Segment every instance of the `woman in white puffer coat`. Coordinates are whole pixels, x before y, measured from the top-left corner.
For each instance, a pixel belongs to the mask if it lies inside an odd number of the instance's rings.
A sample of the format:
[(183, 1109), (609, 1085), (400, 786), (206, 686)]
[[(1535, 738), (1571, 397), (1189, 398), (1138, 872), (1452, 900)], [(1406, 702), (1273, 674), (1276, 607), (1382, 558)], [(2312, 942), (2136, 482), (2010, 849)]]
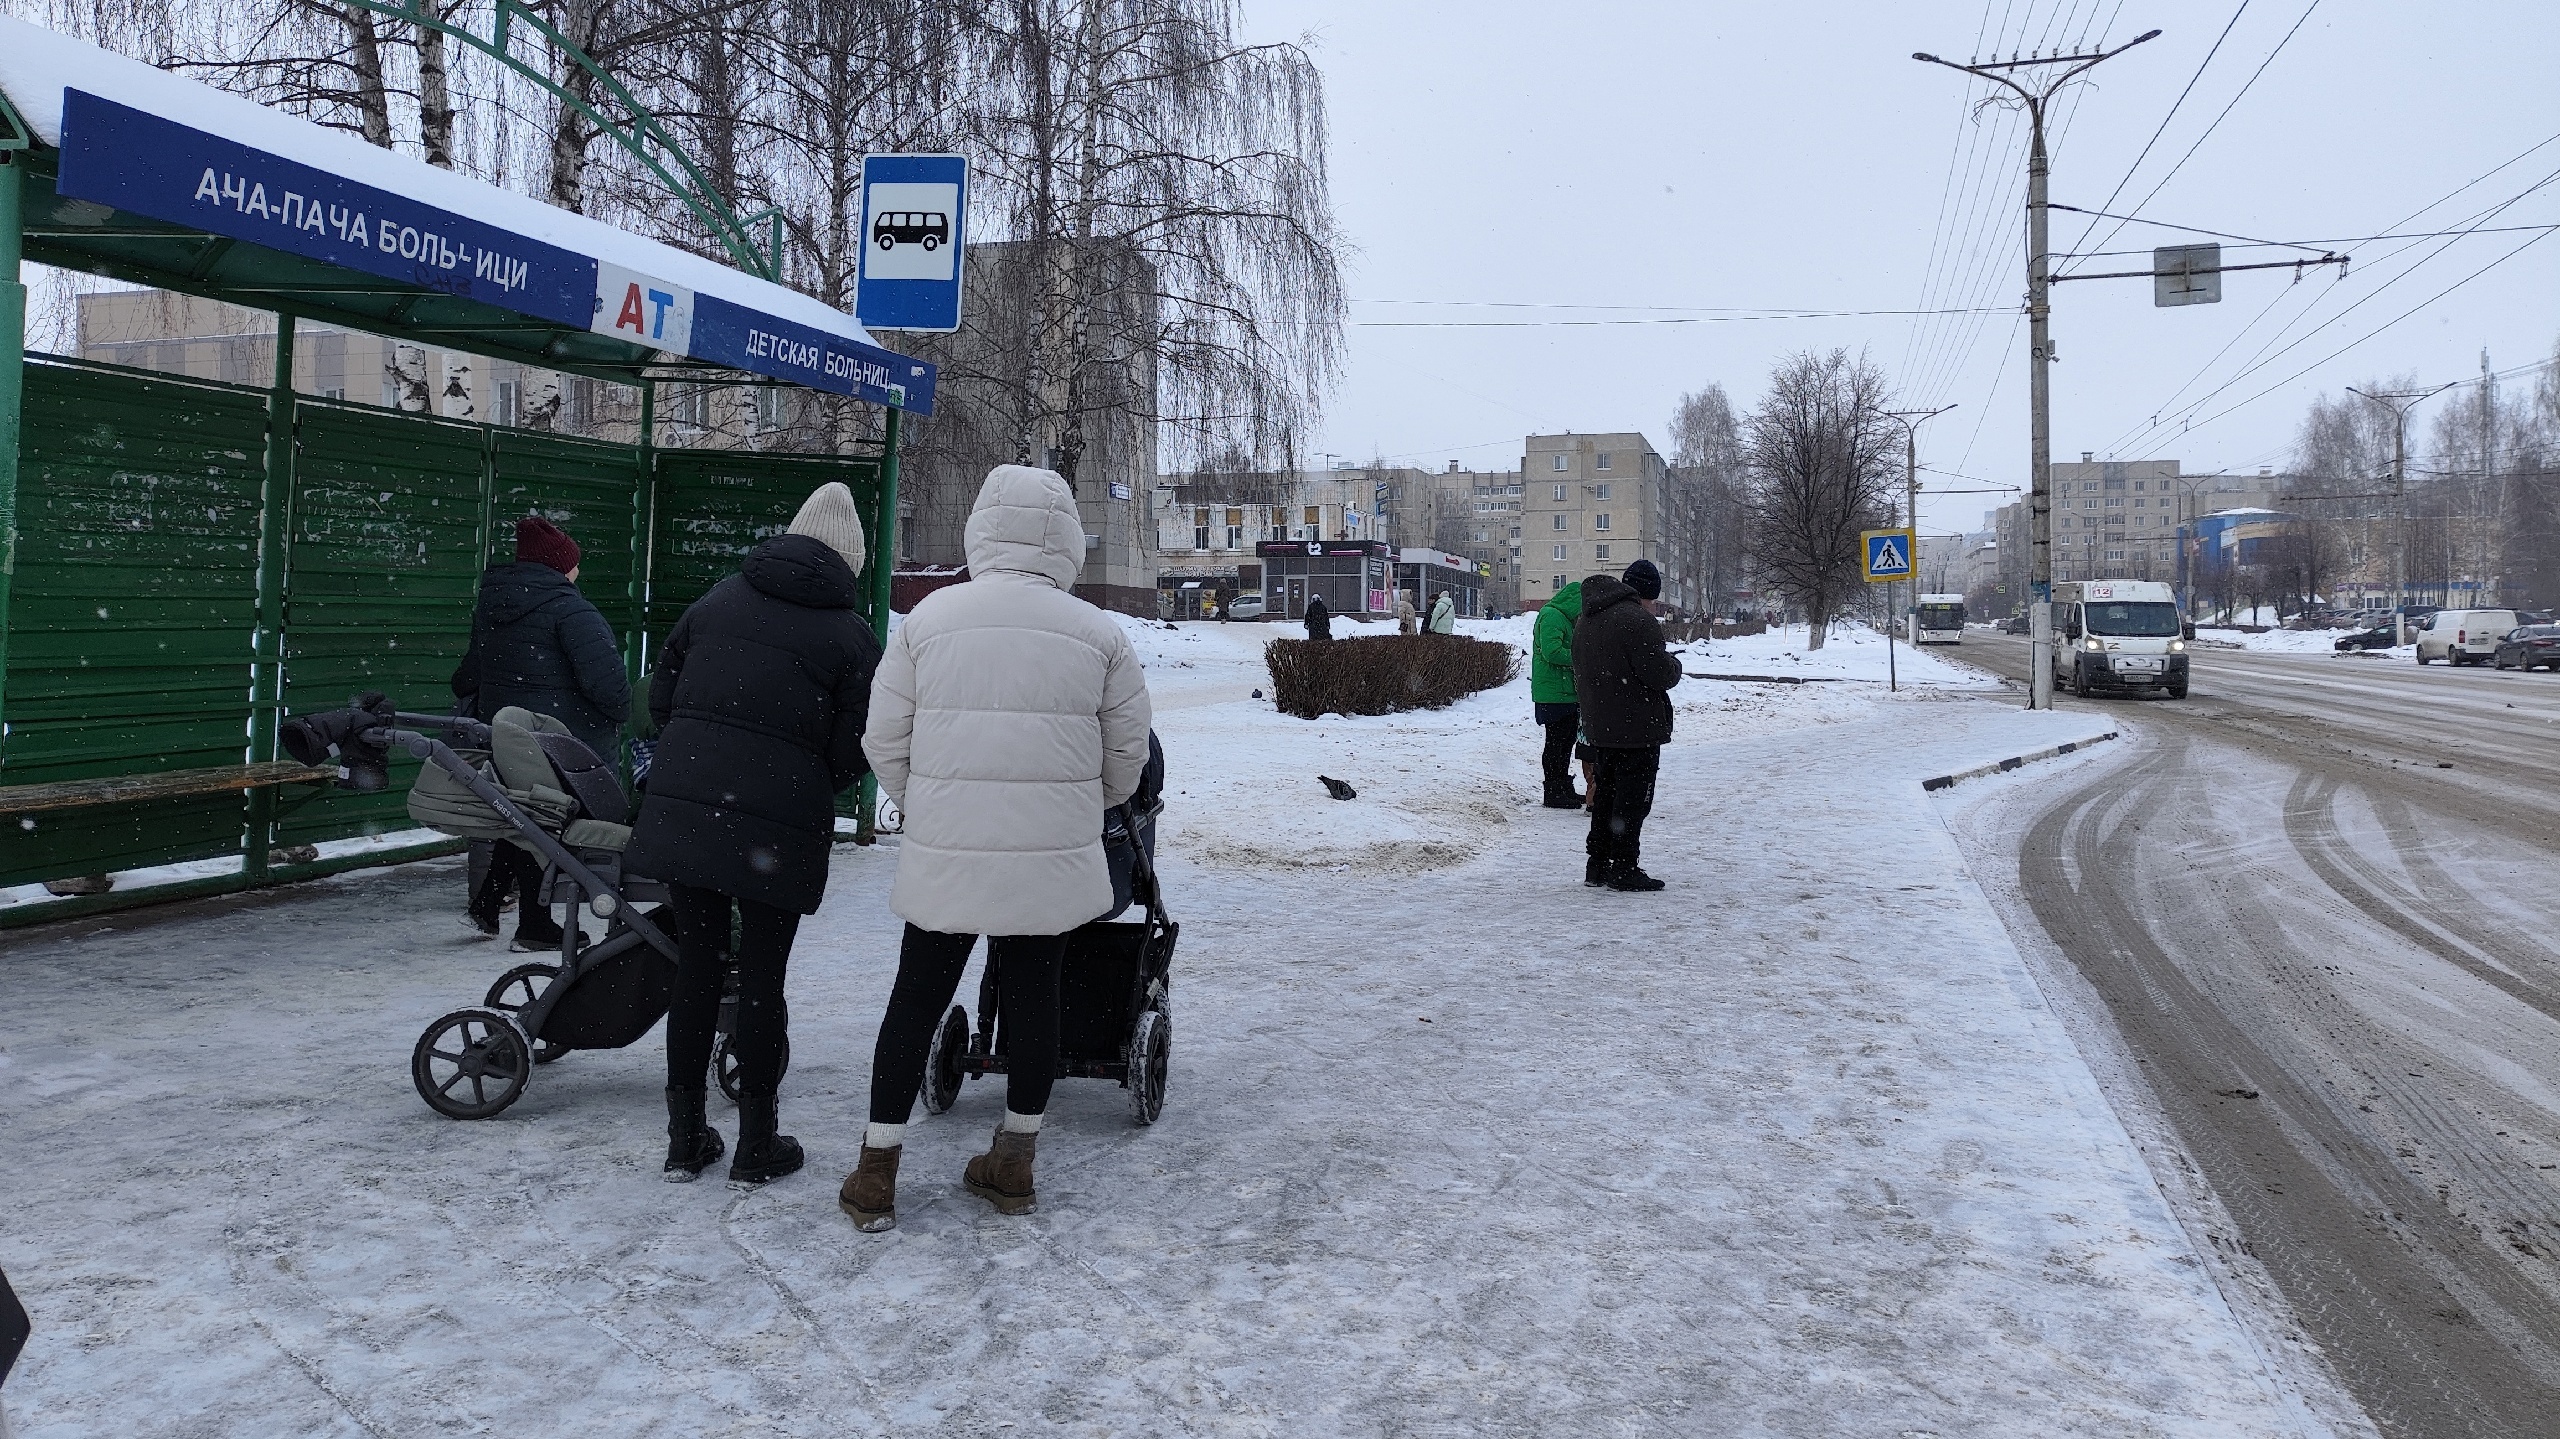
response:
[(892, 637), (874, 680), (863, 747), (883, 790), (906, 816), (890, 906), (905, 921), (899, 969), (875, 1049), (870, 1112), (859, 1163), (842, 1187), (839, 1204), (867, 1232), (894, 1227), (894, 1176), (934, 1030), (951, 1003), (972, 946), (982, 933), (1003, 973), (1001, 1018), (1008, 1058), (1007, 1112), (988, 1152), (967, 1163), (965, 1185), (1007, 1215), (1032, 1209), (1034, 1146), (1056, 1066), (1059, 970), (1067, 932), (1108, 912), (1114, 900), (1101, 834), (1104, 811), (1129, 799), (1148, 760), (1151, 705), (1142, 668), (1118, 621), (1071, 593), (1085, 551), (1084, 524), (1068, 484), (1053, 471), (1002, 465), (989, 473), (964, 532), (970, 579), (924, 598)]

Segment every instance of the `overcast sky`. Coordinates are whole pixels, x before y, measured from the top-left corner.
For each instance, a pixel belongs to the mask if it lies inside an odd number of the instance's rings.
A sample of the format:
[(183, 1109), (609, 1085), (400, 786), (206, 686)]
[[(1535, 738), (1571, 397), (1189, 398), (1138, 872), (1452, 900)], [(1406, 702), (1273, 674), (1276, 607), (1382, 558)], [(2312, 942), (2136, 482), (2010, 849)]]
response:
[[(1682, 392), (1717, 382), (1747, 411), (1775, 360), (1807, 347), (1864, 349), (1915, 406), (1960, 405), (1922, 430), (1925, 468), (2022, 486), (2029, 458), (2022, 320), (2024, 123), (2007, 111), (1971, 112), (1985, 84), (1908, 57), (1920, 49), (1954, 60), (2163, 29), (2057, 105), (2053, 201), (2278, 242), (2560, 222), (2560, 11), (2552, 0), (2412, 4), (2365, 0), (2024, 0), (1799, 4), (1349, 0), (1244, 0), (1254, 39), (1308, 38), (1329, 85), (1334, 200), (1351, 255), (1348, 365), (1316, 448), (1351, 460), (1511, 469), (1527, 432), (1639, 430), (1668, 453), (1668, 417)], [(2054, 457), (2177, 458), (2188, 472), (2285, 462), (2304, 404), (2320, 392), (2406, 371), (2427, 383), (2477, 376), (2482, 347), (2500, 371), (2549, 359), (2560, 336), (2560, 238), (2537, 230), (2442, 241), (2356, 240), (2350, 271), (2229, 273), (2219, 306), (2154, 309), (2148, 280), (2098, 280), (2055, 287)], [(2085, 218), (2055, 213), (2053, 248), (2133, 250), (2206, 238), (2136, 223), (2077, 244)], [(1968, 528), (2007, 494), (1939, 494), (1923, 501), (1923, 530)], [(1712, 320), (1717, 310), (1989, 310), (1968, 315)], [(2291, 257), (2302, 251), (2231, 248), (2225, 264)], [(2148, 269), (2147, 253), (2089, 262), (2090, 269)], [(1987, 487), (1930, 472), (1936, 492)], [(2439, 300), (2438, 291), (2538, 240)]]

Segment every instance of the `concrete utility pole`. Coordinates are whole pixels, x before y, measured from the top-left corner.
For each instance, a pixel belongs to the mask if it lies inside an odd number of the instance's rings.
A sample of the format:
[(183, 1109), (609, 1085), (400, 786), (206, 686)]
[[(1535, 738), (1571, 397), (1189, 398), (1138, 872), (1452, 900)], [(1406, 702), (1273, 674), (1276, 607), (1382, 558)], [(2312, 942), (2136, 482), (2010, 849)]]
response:
[[(2031, 709), (2053, 708), (2054, 651), (2051, 612), (2049, 363), (2053, 356), (2048, 328), (2050, 275), (2047, 230), (2047, 183), (2049, 166), (2045, 132), (2046, 106), (2062, 87), (2097, 64), (2159, 36), (2155, 28), (2112, 50), (1959, 64), (1919, 51), (1912, 58), (1956, 69), (2004, 85), (2024, 103), (2032, 125), (2028, 166), (2027, 237), (2031, 414), (2030, 567)], [(2009, 71), (2031, 72), (2032, 87), (2010, 77)]]
[[(1959, 407), (1952, 403), (1933, 410), (1877, 410), (1873, 412), (1900, 423), (1906, 432), (1906, 484), (1907, 528), (1912, 537), (1912, 597), (1906, 612), (1915, 616), (1921, 578), (1918, 563), (1916, 502), (1919, 491), (1916, 463), (1916, 429), (1919, 424)], [(1892, 629), (1889, 613), (1887, 626), (1889, 673), (1889, 690), (1897, 690), (1899, 685), (1892, 666)]]
[(2405, 481), (2405, 434), (2407, 413), (2419, 403), (2455, 387), (2455, 382), (2451, 382), (2423, 392), (2366, 392), (2351, 386), (2346, 389), (2391, 411), (2394, 421), (2393, 485), (2397, 512), (2393, 583), (2394, 647), (2409, 644), (2406, 617), (2408, 550), (2408, 516)]

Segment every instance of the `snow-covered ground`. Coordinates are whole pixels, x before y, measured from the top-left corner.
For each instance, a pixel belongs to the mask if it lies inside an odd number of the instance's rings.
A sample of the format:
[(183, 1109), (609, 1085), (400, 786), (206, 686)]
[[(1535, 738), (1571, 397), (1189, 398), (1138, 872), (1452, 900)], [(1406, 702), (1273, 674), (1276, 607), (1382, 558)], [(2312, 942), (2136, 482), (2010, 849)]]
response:
[[(833, 1202), (854, 1151), (898, 926), (883, 906), (896, 845), (840, 849), (826, 907), (800, 931), (784, 1118), (812, 1152), (809, 1171), (754, 1192), (663, 1185), (659, 1041), (548, 1066), (514, 1110), (476, 1125), (438, 1119), (411, 1092), (405, 1058), (421, 1025), (477, 997), (510, 959), (461, 930), (458, 860), (8, 936), (0, 1013), (1, 1259), (39, 1325), (6, 1400), (22, 1435), (887, 1434), (1441, 1435), (2270, 1434), (2302, 1432), (2301, 1411), (2235, 1322), (1962, 861), (1919, 778), (2093, 733), (2102, 723), (1944, 684), (1685, 684), (1646, 851), (1668, 892), (1625, 896), (1580, 885), (1581, 815), (1541, 810), (1525, 680), (1434, 714), (1299, 722), (1252, 697), (1270, 625), (1136, 626), (1173, 771), (1164, 868), (1181, 935), (1171, 1096), (1159, 1125), (1133, 1128), (1115, 1086), (1062, 1080), (1042, 1147), (1038, 1214), (997, 1219), (955, 1183), (1001, 1111), (1000, 1080), (910, 1130), (898, 1231), (858, 1235)], [(1704, 647), (1692, 669), (1777, 663), (1784, 638)], [(1863, 664), (1846, 635), (1800, 663)], [(1318, 773), (1354, 783), (1358, 800), (1328, 799)], [(1525, 641), (1525, 620), (1474, 629)]]
[(2258, 653), (2333, 656), (2347, 660), (2382, 659), (2407, 661), (2414, 657), (2417, 647), (2413, 644), (2372, 650), (2339, 652), (2335, 647), (2337, 640), (2362, 631), (2353, 629), (2299, 631), (2275, 629), (2254, 633), (2233, 629), (2201, 627), (2196, 632), (2198, 640)]

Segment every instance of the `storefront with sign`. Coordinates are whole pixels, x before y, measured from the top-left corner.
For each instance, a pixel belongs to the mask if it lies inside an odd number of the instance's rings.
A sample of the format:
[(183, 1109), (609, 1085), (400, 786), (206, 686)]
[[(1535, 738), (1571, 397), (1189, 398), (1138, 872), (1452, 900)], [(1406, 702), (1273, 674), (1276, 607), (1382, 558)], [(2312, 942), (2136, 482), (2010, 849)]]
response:
[[(229, 858), (232, 865), (148, 889), (12, 908), (0, 925), (143, 898), (238, 889), (438, 851), (447, 841), (347, 849), (336, 842), (408, 831), (405, 757), (386, 792), (331, 789), (277, 753), (280, 720), (381, 689), (407, 710), (443, 710), (485, 564), (511, 557), (515, 521), (537, 513), (567, 528), (583, 547), (579, 585), (622, 639), (628, 675), (644, 676), (654, 640), (822, 483), (842, 482), (856, 495), (874, 556), (893, 556), (899, 417), (932, 412), (935, 367), (883, 349), (855, 319), (772, 281), (779, 267), (716, 197), (693, 196), (736, 268), (427, 164), (32, 25), (0, 19), (0, 886)], [(630, 387), (641, 417), (635, 444), (463, 420), (313, 392), (296, 321)], [(21, 259), (271, 313), (273, 331), (242, 338), (272, 364), (272, 384), (244, 385), (26, 352)], [(879, 406), (848, 453), (798, 454), (656, 447), (656, 402), (669, 382), (688, 386), (796, 386)], [(866, 616), (885, 630), (891, 566), (864, 572)]]
[(1439, 594), (1451, 595), (1456, 615), (1469, 618), (1482, 617), (1485, 577), (1480, 575), (1474, 562), (1464, 556), (1423, 547), (1406, 547), (1397, 552), (1395, 568), (1396, 586), (1414, 596), (1418, 615), (1427, 616)]
[(1276, 619), (1302, 620), (1309, 598), (1321, 596), (1329, 612), (1350, 617), (1391, 614), (1394, 554), (1382, 541), (1338, 539), (1301, 541), (1260, 541), (1255, 551), (1263, 566), (1262, 585), (1268, 615)]

